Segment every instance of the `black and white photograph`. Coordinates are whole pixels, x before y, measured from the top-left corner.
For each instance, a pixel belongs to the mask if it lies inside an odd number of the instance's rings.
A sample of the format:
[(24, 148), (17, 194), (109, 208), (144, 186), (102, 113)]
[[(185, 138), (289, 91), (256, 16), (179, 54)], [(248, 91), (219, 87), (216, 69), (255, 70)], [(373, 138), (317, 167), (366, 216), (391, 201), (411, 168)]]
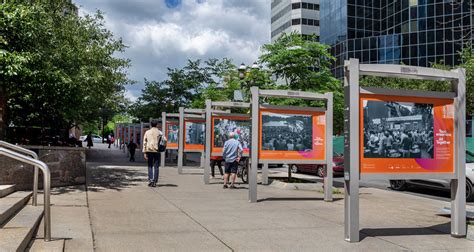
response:
[(224, 142), (228, 140), (229, 133), (234, 132), (236, 136), (241, 143), (244, 149), (250, 148), (250, 135), (251, 137), (250, 130), (251, 124), (249, 120), (243, 120), (225, 119), (219, 118), (214, 120), (214, 146), (219, 148), (224, 146)]
[(203, 122), (186, 122), (186, 130), (185, 135), (186, 133), (186, 139), (185, 137), (186, 144), (197, 144), (204, 145), (205, 141), (205, 123)]
[(168, 138), (167, 136), (168, 143), (178, 143), (179, 126), (175, 124), (169, 124), (167, 125), (168, 129)]
[(434, 144), (434, 135), (433, 131), (434, 125), (434, 117), (433, 104), (414, 103), (406, 102), (389, 102), (369, 100), (363, 100), (363, 114), (364, 158), (433, 158)]
[(312, 151), (313, 128), (311, 115), (296, 115), (286, 114), (266, 113), (262, 113), (262, 150), (289, 151)]

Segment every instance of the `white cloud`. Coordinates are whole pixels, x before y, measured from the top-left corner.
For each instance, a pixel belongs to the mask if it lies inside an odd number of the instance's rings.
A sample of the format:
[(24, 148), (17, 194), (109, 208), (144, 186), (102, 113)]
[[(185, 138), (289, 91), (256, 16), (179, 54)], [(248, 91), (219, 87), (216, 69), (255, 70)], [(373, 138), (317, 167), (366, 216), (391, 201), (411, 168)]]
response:
[(183, 0), (181, 5), (175, 8), (166, 8), (165, 1), (147, 0), (134, 1), (120, 0), (106, 0), (102, 1), (86, 0), (76, 0), (75, 2), (82, 6), (80, 13), (93, 13), (97, 8), (105, 12), (106, 25), (117, 37), (122, 37), (125, 44), (130, 46), (123, 56), (132, 59), (132, 66), (129, 77), (140, 83), (128, 88), (128, 95), (139, 96), (143, 85), (143, 78), (160, 81), (166, 78), (166, 67), (183, 67), (187, 60), (199, 58), (206, 59), (211, 57), (220, 58), (232, 58), (237, 65), (241, 63), (251, 64), (259, 57), (261, 45), (270, 41), (270, 0), (209, 0), (205, 1)]
[(129, 90), (126, 90), (124, 94), (125, 98), (126, 98), (133, 102), (137, 101), (138, 97)]

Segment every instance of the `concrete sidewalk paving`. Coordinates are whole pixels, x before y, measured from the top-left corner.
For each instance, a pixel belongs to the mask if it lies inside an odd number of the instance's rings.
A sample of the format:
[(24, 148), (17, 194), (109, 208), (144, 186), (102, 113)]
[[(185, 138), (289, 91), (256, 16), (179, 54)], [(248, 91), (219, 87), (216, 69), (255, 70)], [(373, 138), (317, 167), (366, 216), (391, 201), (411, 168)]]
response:
[[(240, 185), (238, 190), (223, 189), (220, 178), (213, 179), (211, 185), (203, 185), (202, 173), (195, 169), (185, 169), (185, 175), (178, 175), (175, 167), (165, 167), (160, 170), (159, 188), (149, 188), (146, 183), (146, 168), (144, 163), (129, 163), (123, 153), (113, 149), (105, 153), (101, 150), (91, 151), (92, 162), (88, 162), (88, 185), (87, 196), (95, 250), (100, 251), (329, 251), (389, 251), (414, 250), (474, 251), (474, 241), (452, 238), (449, 233), (451, 219), (438, 215), (439, 209), (450, 203), (377, 189), (365, 188), (360, 189), (360, 217), (362, 242), (358, 243), (349, 243), (344, 240), (344, 206), (343, 195), (335, 195), (335, 202), (324, 202), (322, 193), (312, 191), (297, 191), (285, 190), (259, 185), (258, 190), (259, 203), (248, 203), (247, 185)], [(75, 247), (76, 251), (89, 251), (87, 247)]]

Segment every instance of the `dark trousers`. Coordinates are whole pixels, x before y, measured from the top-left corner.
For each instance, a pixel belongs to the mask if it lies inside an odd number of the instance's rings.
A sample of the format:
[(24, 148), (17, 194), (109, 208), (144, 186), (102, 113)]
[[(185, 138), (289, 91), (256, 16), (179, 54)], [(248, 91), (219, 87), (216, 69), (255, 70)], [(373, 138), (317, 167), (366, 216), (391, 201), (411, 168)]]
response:
[(133, 149), (134, 150), (130, 150), (130, 157), (129, 161), (134, 162), (135, 162), (135, 150)]
[(221, 166), (222, 161), (220, 160), (211, 160), (210, 164), (212, 169), (211, 168), (212, 176), (213, 178), (215, 175), (215, 165), (217, 164), (221, 177), (223, 175), (222, 164)]
[(154, 182), (156, 183), (158, 182), (159, 172), (159, 168), (161, 156), (160, 153), (156, 152), (148, 152), (146, 153), (148, 160), (148, 179), (150, 182)]

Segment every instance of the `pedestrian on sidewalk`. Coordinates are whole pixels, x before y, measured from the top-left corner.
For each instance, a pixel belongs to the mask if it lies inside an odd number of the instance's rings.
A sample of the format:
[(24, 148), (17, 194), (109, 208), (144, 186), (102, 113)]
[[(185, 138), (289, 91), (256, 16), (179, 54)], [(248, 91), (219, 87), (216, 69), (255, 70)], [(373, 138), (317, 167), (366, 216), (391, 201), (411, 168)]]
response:
[(89, 133), (86, 138), (85, 141), (86, 143), (87, 141), (87, 147), (90, 149), (93, 145), (92, 135), (93, 134)]
[(217, 163), (217, 165), (221, 176), (223, 176), (222, 164), (222, 160), (223, 160), (222, 156), (211, 156), (210, 159), (211, 160), (210, 165), (211, 166), (212, 178), (216, 177), (215, 176), (215, 167)]
[(159, 169), (161, 154), (160, 156), (159, 150), (161, 142), (167, 142), (166, 138), (163, 134), (157, 127), (158, 123), (157, 120), (151, 120), (151, 129), (147, 130), (144, 135), (143, 142), (143, 147), (144, 159), (148, 161), (148, 186), (155, 187), (158, 182), (159, 174)]
[(224, 184), (223, 189), (228, 188), (229, 174), (232, 181), (230, 187), (231, 189), (235, 188), (236, 175), (238, 167), (238, 163), (242, 155), (243, 149), (241, 143), (237, 139), (239, 136), (232, 132), (229, 135), (229, 139), (224, 143), (223, 152), (223, 158), (225, 161), (225, 167)]
[(136, 143), (133, 142), (133, 140), (131, 140), (128, 145), (127, 148), (128, 146), (130, 157), (129, 161), (131, 162), (135, 162), (135, 156), (136, 148), (138, 147)]

